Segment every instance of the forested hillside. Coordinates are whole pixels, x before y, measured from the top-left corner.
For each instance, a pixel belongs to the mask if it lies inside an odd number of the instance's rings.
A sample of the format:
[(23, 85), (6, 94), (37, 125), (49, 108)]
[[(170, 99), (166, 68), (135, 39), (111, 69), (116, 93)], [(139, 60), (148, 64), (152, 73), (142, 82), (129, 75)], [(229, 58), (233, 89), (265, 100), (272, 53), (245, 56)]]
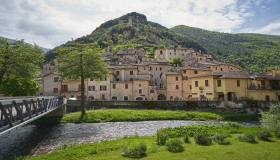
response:
[[(111, 48), (113, 52), (117, 51), (124, 48), (135, 48), (140, 47), (145, 49), (148, 56), (153, 56), (154, 49), (158, 47), (174, 47), (179, 46), (193, 48), (196, 50), (204, 51), (204, 48), (200, 46), (200, 45), (185, 37), (183, 37), (171, 31), (167, 28), (156, 23), (148, 21), (145, 15), (133, 12), (120, 17), (116, 19), (110, 20), (102, 24), (98, 27), (90, 34), (77, 39), (73, 41), (69, 41), (63, 45), (66, 46), (70, 43), (83, 43), (81, 44), (97, 43), (100, 47), (104, 49)], [(55, 48), (51, 53), (47, 58), (52, 58), (55, 54)]]
[(205, 30), (181, 25), (171, 28), (172, 32), (173, 31), (196, 42), (206, 49), (207, 51), (224, 60), (238, 65), (247, 70), (259, 72), (269, 70), (277, 66), (280, 66), (280, 36), (267, 35), (255, 34), (234, 34), (215, 32)]

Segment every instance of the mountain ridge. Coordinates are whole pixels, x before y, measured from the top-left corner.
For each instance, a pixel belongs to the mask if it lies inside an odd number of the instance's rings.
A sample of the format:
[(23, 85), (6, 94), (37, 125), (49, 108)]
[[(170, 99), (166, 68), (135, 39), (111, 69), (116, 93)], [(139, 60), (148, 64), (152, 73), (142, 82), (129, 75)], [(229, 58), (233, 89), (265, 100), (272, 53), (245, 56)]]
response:
[(186, 26), (184, 25), (180, 25), (170, 28), (173, 31), (182, 36), (186, 36), (202, 46), (209, 52), (213, 54), (221, 59), (230, 63), (236, 64), (240, 66), (245, 70), (254, 71), (260, 72), (270, 70), (276, 67), (280, 67), (280, 36), (275, 35), (271, 35), (248, 33), (225, 33), (213, 31), (209, 31), (204, 29)]
[(132, 12), (119, 17), (105, 22), (95, 29), (89, 34), (68, 42), (55, 48), (49, 52), (46, 57), (47, 61), (55, 57), (56, 50), (64, 45), (64, 47), (72, 43), (79, 43), (83, 44), (92, 43), (96, 43), (105, 50), (108, 49), (114, 52), (126, 48), (144, 48), (147, 56), (152, 58), (155, 48), (164, 47), (168, 48), (179, 47), (193, 48), (197, 51), (208, 52), (220, 60), (241, 66), (244, 70), (261, 72), (269, 70), (280, 66), (280, 36), (246, 33), (236, 34), (216, 32), (198, 28), (181, 25), (173, 27), (169, 29), (157, 23), (149, 21), (144, 14)]
[[(19, 40), (9, 38), (1, 36), (0, 37), (0, 38), (4, 38), (8, 40), (9, 43), (14, 43)], [(38, 47), (42, 49), (44, 53), (46, 53), (51, 50), (51, 49), (39, 46)], [(25, 43), (30, 44), (30, 43), (25, 42)], [(32, 45), (32, 44), (31, 43), (31, 45)]]

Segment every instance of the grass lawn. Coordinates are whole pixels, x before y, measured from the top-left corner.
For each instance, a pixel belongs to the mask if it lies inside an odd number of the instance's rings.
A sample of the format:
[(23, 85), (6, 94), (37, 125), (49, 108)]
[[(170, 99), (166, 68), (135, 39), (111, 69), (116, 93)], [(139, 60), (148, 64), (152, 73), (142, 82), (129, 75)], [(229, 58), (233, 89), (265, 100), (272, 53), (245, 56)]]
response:
[(260, 141), (256, 144), (252, 144), (244, 142), (239, 142), (233, 134), (229, 139), (231, 143), (230, 145), (223, 145), (213, 144), (210, 146), (201, 146), (194, 143), (192, 138), (190, 144), (184, 144), (185, 151), (180, 153), (172, 153), (167, 151), (166, 146), (161, 146), (157, 145), (155, 141), (155, 137), (136, 137), (126, 138), (110, 141), (104, 141), (99, 143), (87, 144), (82, 144), (62, 147), (56, 151), (49, 154), (45, 154), (34, 157), (26, 157), (22, 159), (27, 160), (93, 160), (116, 160), (127, 159), (129, 158), (122, 157), (121, 154), (124, 147), (141, 143), (145, 143), (147, 146), (147, 156), (141, 159), (158, 160), (181, 160), (185, 159), (190, 160), (280, 160), (280, 140), (276, 140), (275, 138), (273, 142), (268, 142)]
[(210, 112), (188, 111), (177, 111), (155, 110), (143, 110), (123, 109), (98, 109), (100, 110), (87, 111), (87, 115), (80, 119), (80, 112), (76, 112), (67, 114), (63, 117), (62, 122), (70, 122), (74, 123), (83, 122), (88, 123), (109, 122), (132, 121), (138, 121), (159, 120), (214, 120), (237, 121), (257, 121), (259, 117), (257, 114), (250, 114), (232, 113), (226, 112), (214, 113)]

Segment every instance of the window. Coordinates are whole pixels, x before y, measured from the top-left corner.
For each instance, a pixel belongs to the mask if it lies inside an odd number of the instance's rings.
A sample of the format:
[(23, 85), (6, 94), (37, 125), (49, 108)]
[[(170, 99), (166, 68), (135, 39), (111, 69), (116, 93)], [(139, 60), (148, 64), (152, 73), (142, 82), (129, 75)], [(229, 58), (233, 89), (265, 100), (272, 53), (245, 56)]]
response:
[(90, 86), (88, 86), (88, 91), (91, 91), (92, 87)]
[(150, 67), (150, 72), (152, 69), (152, 67)]
[(112, 87), (114, 89), (116, 89), (116, 84), (113, 84)]
[(53, 93), (58, 93), (58, 88), (53, 88)]
[(116, 71), (116, 74), (119, 75), (119, 71)]
[(162, 70), (161, 66), (160, 69), (159, 67), (160, 71)]
[(124, 96), (124, 100), (128, 100), (128, 96)]
[(190, 90), (192, 89), (192, 85), (189, 86)]
[(163, 53), (161, 49), (160, 51), (160, 55), (164, 54)]
[(92, 86), (92, 91), (95, 91), (95, 86)]
[(265, 86), (265, 80), (261, 80), (261, 87), (264, 88)]
[(198, 87), (198, 81), (195, 81), (195, 87)]
[(130, 75), (133, 75), (133, 71), (130, 71)]
[(125, 84), (125, 89), (128, 89), (128, 84)]
[(100, 87), (100, 91), (106, 91), (107, 90), (107, 86), (101, 85)]
[(133, 81), (133, 78), (130, 78), (130, 81)]
[(265, 98), (266, 101), (270, 101), (270, 96), (268, 95), (266, 95)]
[(112, 99), (113, 100), (117, 100), (117, 97), (113, 96)]
[(178, 81), (178, 77), (176, 77), (176, 81)]
[(102, 94), (102, 100), (105, 100), (105, 96), (106, 95)]
[(142, 89), (139, 89), (139, 94), (142, 94)]
[(182, 71), (185, 73), (183, 74), (186, 74), (186, 70)]
[(223, 68), (220, 68), (221, 71), (223, 71)]
[(195, 69), (194, 74), (198, 74), (198, 71), (196, 70)]
[(237, 87), (240, 87), (240, 80), (237, 80)]
[(207, 80), (205, 80), (205, 86), (208, 87), (209, 85), (209, 81)]
[(62, 85), (62, 86), (61, 90), (62, 88), (62, 92), (67, 92), (68, 90), (68, 85)]
[(179, 89), (179, 85), (176, 85), (176, 89)]
[(58, 82), (59, 81), (59, 77), (54, 77), (54, 82)]
[(218, 70), (218, 67), (214, 68), (217, 70)]
[(222, 80), (217, 80), (217, 86), (220, 87), (222, 86), (221, 81)]
[(154, 93), (154, 90), (150, 90), (150, 93)]
[(141, 87), (141, 84), (139, 84), (139, 87)]

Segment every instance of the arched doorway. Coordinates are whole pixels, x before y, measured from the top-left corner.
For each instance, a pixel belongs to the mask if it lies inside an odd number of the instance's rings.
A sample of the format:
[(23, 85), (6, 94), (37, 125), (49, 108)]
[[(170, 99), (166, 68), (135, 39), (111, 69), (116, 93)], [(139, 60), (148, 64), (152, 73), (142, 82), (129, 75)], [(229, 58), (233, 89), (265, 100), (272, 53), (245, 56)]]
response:
[(142, 101), (144, 99), (141, 97), (137, 97), (136, 100), (138, 101)]
[(158, 100), (166, 100), (166, 96), (163, 94), (159, 94), (158, 96)]

